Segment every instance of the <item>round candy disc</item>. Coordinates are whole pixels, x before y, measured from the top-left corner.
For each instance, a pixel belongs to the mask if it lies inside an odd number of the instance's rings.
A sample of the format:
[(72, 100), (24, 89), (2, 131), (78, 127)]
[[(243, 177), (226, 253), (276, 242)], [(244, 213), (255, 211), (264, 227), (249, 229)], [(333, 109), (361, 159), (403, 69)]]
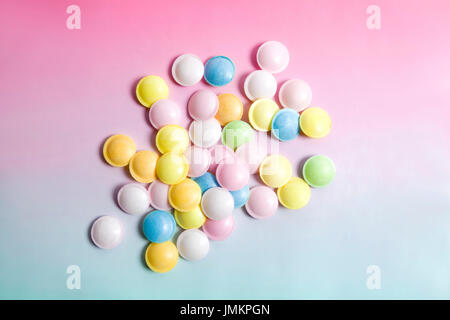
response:
[(130, 183), (121, 187), (117, 195), (117, 201), (120, 208), (125, 212), (129, 214), (143, 214), (149, 211), (150, 207), (150, 197), (148, 192), (146, 188), (140, 184), (134, 183)]
[(155, 172), (155, 168), (159, 157), (155, 152), (148, 150), (144, 150), (136, 153), (131, 159), (129, 165), (129, 170), (132, 177), (137, 181), (143, 183), (150, 183), (156, 179)]
[(320, 188), (325, 186), (332, 182), (334, 178), (336, 170), (334, 164), (332, 160), (326, 156), (321, 155), (317, 155), (309, 158), (305, 163), (303, 167), (303, 176), (306, 182), (311, 186), (316, 188)]
[(170, 212), (160, 210), (156, 210), (151, 212), (144, 218), (143, 225), (143, 230), (144, 234), (149, 241), (157, 243), (161, 243), (169, 240), (173, 237), (176, 227), (176, 223), (174, 218)]
[(123, 228), (121, 222), (117, 218), (110, 216), (102, 216), (96, 220), (92, 225), (91, 230), (91, 238), (94, 244), (98, 247), (104, 249), (111, 249), (115, 247), (120, 244), (123, 238)]
[(232, 194), (234, 201), (234, 208), (239, 208), (245, 205), (249, 197), (250, 190), (248, 185), (247, 185), (242, 188), (238, 190), (234, 191), (230, 191), (231, 195)]
[(136, 153), (136, 148), (133, 140), (129, 137), (125, 135), (119, 134), (118, 135), (114, 135), (108, 138), (104, 144), (103, 149), (103, 155), (106, 162), (111, 165), (117, 167), (122, 167), (127, 165), (132, 157)]
[(202, 227), (203, 231), (207, 236), (210, 240), (219, 241), (224, 240), (230, 236), (234, 229), (234, 219), (233, 215), (229, 215), (227, 218), (220, 220), (216, 220), (206, 219), (206, 220)]
[(178, 237), (177, 242), (177, 248), (181, 256), (185, 259), (189, 261), (195, 261), (203, 259), (208, 254), (210, 245), (207, 236), (201, 231), (197, 229), (184, 230)]
[(281, 155), (270, 155), (262, 161), (259, 170), (260, 176), (263, 182), (270, 187), (277, 188), (282, 186), (288, 182), (292, 175), (292, 167), (288, 159)]
[(149, 108), (158, 100), (167, 99), (169, 95), (169, 89), (166, 82), (162, 78), (158, 76), (151, 75), (145, 77), (141, 79), (137, 85), (136, 90), (136, 95), (139, 102), (144, 106)]
[(190, 146), (185, 152), (184, 154), (186, 158), (189, 165), (189, 169), (188, 176), (193, 177), (198, 177), (202, 175), (208, 171), (211, 161), (211, 154), (208, 149), (202, 148), (195, 146)]
[(273, 75), (269, 72), (264, 70), (256, 70), (249, 74), (245, 80), (244, 85), (244, 90), (246, 95), (249, 100), (254, 101), (258, 99), (267, 98), (274, 98), (277, 88), (277, 84), (276, 80)]
[(312, 107), (308, 108), (302, 112), (299, 122), (302, 132), (309, 137), (314, 138), (321, 138), (326, 136), (330, 132), (331, 126), (331, 120), (327, 112), (320, 108)]
[(210, 150), (211, 158), (211, 163), (209, 169), (209, 171), (215, 173), (217, 168), (218, 164), (224, 162), (228, 162), (233, 161), (234, 157), (234, 153), (233, 150), (228, 147), (221, 144), (218, 144), (213, 146)]
[(178, 260), (178, 251), (175, 245), (170, 241), (160, 243), (150, 243), (146, 250), (145, 255), (145, 260), (147, 265), (152, 271), (160, 273), (164, 273), (172, 270), (175, 266)]
[(148, 117), (151, 124), (154, 128), (158, 130), (163, 127), (167, 125), (175, 125), (181, 123), (181, 110), (178, 104), (171, 100), (167, 99), (162, 99), (164, 100), (159, 100), (154, 103), (150, 109)]
[(190, 98), (188, 102), (188, 111), (190, 116), (195, 120), (207, 120), (214, 117), (216, 114), (218, 109), (219, 103), (218, 99), (215, 93), (210, 90), (201, 89), (195, 92)]
[(232, 81), (235, 73), (235, 67), (233, 62), (228, 57), (222, 56), (216, 56), (211, 58), (206, 62), (204, 72), (204, 77), (207, 83), (213, 86), (222, 86), (227, 84)]
[(234, 150), (241, 145), (248, 142), (253, 140), (254, 136), (254, 132), (250, 125), (244, 121), (238, 120), (229, 122), (223, 129), (222, 134), (222, 143), (230, 148)]
[(278, 207), (278, 201), (277, 196), (274, 191), (270, 188), (265, 186), (259, 186), (251, 189), (248, 201), (245, 205), (247, 212), (253, 217), (257, 219), (261, 219), (270, 217), (277, 211)]
[(260, 68), (269, 72), (274, 73), (278, 73), (284, 70), (287, 66), (289, 62), (289, 53), (286, 47), (281, 43), (277, 41), (267, 41), (260, 46), (257, 52), (257, 62)]
[(161, 156), (158, 161), (156, 165), (156, 173), (158, 177), (163, 183), (171, 185), (176, 184), (180, 182), (186, 178), (189, 168), (186, 158), (182, 155), (175, 153), (166, 153)]
[(189, 128), (189, 136), (192, 142), (197, 146), (205, 148), (208, 148), (214, 145), (219, 141), (221, 137), (221, 133), (222, 129), (219, 123), (215, 118), (213, 118), (203, 121), (193, 120)]
[(195, 55), (191, 54), (184, 54), (176, 58), (172, 66), (172, 75), (175, 81), (179, 84), (183, 86), (192, 86), (199, 82), (203, 76), (204, 70), (203, 62)]
[(262, 161), (267, 155), (267, 147), (265, 147), (261, 144), (253, 140), (252, 142), (244, 144), (237, 148), (236, 153), (236, 158), (246, 163), (249, 169), (250, 174), (254, 174), (258, 172), (259, 167)]
[(186, 150), (189, 145), (189, 135), (185, 129), (177, 125), (168, 125), (161, 128), (158, 132), (156, 136), (156, 145), (158, 149), (162, 154), (170, 152), (182, 153)]
[(249, 110), (249, 119), (250, 123), (254, 129), (265, 132), (270, 130), (271, 126), (272, 119), (279, 109), (279, 107), (276, 102), (270, 99), (259, 99), (252, 103)]
[(216, 177), (219, 184), (224, 188), (230, 191), (236, 191), (241, 189), (248, 184), (250, 175), (247, 165), (243, 162), (237, 159), (233, 159), (233, 161), (225, 161), (219, 164), (216, 170)]
[(277, 112), (274, 116), (271, 123), (271, 134), (281, 141), (289, 141), (297, 137), (300, 133), (299, 119), (300, 117), (299, 113), (292, 109), (282, 109)]
[(240, 99), (236, 96), (229, 93), (225, 93), (218, 96), (219, 105), (218, 110), (215, 117), (219, 122), (221, 126), (224, 126), (230, 122), (234, 120), (241, 120), (243, 113), (243, 105)]
[(299, 209), (303, 207), (308, 203), (310, 199), (311, 191), (309, 185), (302, 179), (298, 177), (292, 177), (287, 184), (284, 185), (277, 190), (277, 195), (280, 202), (283, 206), (289, 209)]
[(170, 204), (168, 200), (168, 195), (169, 185), (166, 184), (159, 181), (160, 180), (155, 180), (149, 185), (148, 190), (148, 191), (150, 195), (150, 205), (156, 209), (163, 210), (169, 211), (171, 208)]
[(200, 203), (202, 195), (201, 190), (199, 186), (196, 182), (188, 178), (175, 185), (172, 185), (169, 189), (169, 201), (172, 207), (177, 210), (183, 212), (187, 212), (195, 209)]
[(174, 211), (175, 220), (180, 227), (184, 229), (193, 229), (200, 228), (204, 223), (206, 219), (206, 218), (201, 210), (200, 206), (197, 206), (195, 209), (187, 212), (181, 212), (177, 210)]
[(311, 103), (312, 98), (312, 94), (310, 86), (305, 81), (298, 79), (292, 79), (285, 82), (281, 87), (279, 93), (279, 99), (282, 106), (288, 108), (294, 109), (294, 110), (299, 112), (308, 107)]
[(219, 187), (215, 187), (208, 190), (204, 193), (202, 198), (201, 203), (202, 210), (207, 217), (213, 220), (219, 220), (224, 219), (230, 215), (231, 215), (234, 208), (234, 200), (231, 194), (228, 190)]
[(202, 194), (208, 190), (215, 187), (219, 187), (219, 185), (214, 175), (209, 172), (206, 172), (206, 173), (199, 177), (191, 179), (193, 180), (200, 186)]

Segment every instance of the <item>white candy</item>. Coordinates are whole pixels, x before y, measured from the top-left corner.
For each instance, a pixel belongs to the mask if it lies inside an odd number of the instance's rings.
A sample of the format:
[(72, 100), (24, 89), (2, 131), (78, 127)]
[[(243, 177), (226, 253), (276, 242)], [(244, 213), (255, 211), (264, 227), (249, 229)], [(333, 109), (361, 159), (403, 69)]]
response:
[(279, 100), (283, 107), (294, 109), (294, 110), (299, 112), (310, 106), (312, 98), (312, 94), (311, 89), (307, 82), (299, 79), (292, 79), (285, 82), (281, 87), (279, 93)]
[(177, 240), (177, 248), (181, 256), (185, 259), (191, 261), (195, 261), (203, 259), (208, 254), (210, 245), (207, 236), (201, 231), (197, 229), (190, 229), (182, 232), (179, 236)]
[(135, 183), (130, 183), (123, 186), (119, 191), (117, 197), (117, 201), (121, 209), (125, 212), (129, 214), (142, 214), (147, 213), (150, 209), (150, 197), (149, 193), (146, 188), (139, 184)]
[(223, 188), (217, 187), (213, 187), (215, 188), (208, 189), (203, 195), (201, 202), (201, 207), (205, 215), (209, 218), (213, 220), (221, 220), (226, 218), (231, 215), (234, 207), (234, 201), (233, 197), (229, 191)]
[(123, 228), (121, 222), (117, 218), (110, 216), (102, 216), (96, 220), (93, 224), (91, 228), (91, 238), (95, 245), (103, 249), (111, 249), (115, 247), (120, 244), (123, 238)]
[(203, 121), (193, 120), (189, 128), (189, 135), (192, 142), (197, 146), (205, 148), (208, 148), (216, 144), (220, 139), (222, 134), (221, 132), (222, 130), (219, 122), (214, 118)]
[(177, 58), (174, 62), (172, 66), (172, 75), (175, 81), (179, 84), (183, 86), (192, 86), (199, 82), (202, 78), (204, 73), (204, 66), (202, 62), (196, 55), (190, 54), (183, 54)]
[(265, 98), (272, 98), (275, 96), (277, 88), (277, 84), (276, 80), (273, 75), (269, 72), (264, 70), (258, 70), (249, 74), (246, 79), (244, 83), (244, 90), (246, 95), (249, 100), (254, 101), (258, 99)]

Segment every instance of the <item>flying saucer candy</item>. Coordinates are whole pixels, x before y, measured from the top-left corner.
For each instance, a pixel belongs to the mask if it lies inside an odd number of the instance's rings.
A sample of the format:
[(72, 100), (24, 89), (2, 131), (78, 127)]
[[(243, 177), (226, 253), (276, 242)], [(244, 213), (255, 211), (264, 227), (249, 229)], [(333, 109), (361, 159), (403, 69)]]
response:
[(176, 58), (172, 66), (172, 76), (175, 81), (179, 84), (183, 86), (192, 86), (199, 82), (202, 78), (204, 73), (204, 67), (202, 62), (196, 55), (190, 54), (184, 54)]
[(310, 106), (312, 98), (312, 94), (310, 86), (305, 81), (298, 79), (291, 79), (282, 84), (280, 88), (279, 95), (279, 99), (282, 106), (284, 107), (293, 109), (298, 112)]
[(286, 68), (289, 63), (289, 54), (288, 50), (281, 42), (275, 41), (267, 41), (261, 45), (258, 49), (257, 54), (257, 62), (260, 68), (269, 72), (274, 73), (278, 73), (282, 71)]

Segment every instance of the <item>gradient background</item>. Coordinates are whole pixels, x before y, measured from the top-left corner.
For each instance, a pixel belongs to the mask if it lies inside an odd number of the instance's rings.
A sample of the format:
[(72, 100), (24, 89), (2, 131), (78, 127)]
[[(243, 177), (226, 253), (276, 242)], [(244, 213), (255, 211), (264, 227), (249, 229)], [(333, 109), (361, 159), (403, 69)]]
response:
[[(334, 1), (163, 1), (63, 0), (24, 1), (2, 0), (0, 4), (0, 97), (0, 298), (124, 299), (293, 298), (360, 298), (364, 299), (397, 298), (450, 298), (450, 41), (449, 1), (386, 1), (382, 0)], [(257, 47), (266, 40), (279, 40), (289, 48), (291, 59), (288, 69), (275, 76), (280, 83), (295, 76), (307, 80), (313, 89), (313, 104), (329, 111), (333, 121), (332, 133), (322, 141), (302, 137), (281, 145), (281, 152), (290, 159), (298, 172), (302, 159), (316, 153), (325, 153), (334, 160), (338, 171), (335, 181), (326, 188), (312, 191), (312, 201), (298, 213), (283, 209), (267, 221), (254, 220), (241, 210), (235, 211), (236, 227), (234, 234), (225, 242), (213, 242), (207, 259), (199, 262), (188, 262), (181, 259), (175, 269), (166, 274), (154, 274), (143, 263), (143, 253), (148, 243), (139, 230), (141, 218), (121, 213), (114, 201), (114, 190), (131, 180), (126, 171), (105, 165), (100, 153), (104, 139), (114, 133), (125, 133), (133, 137), (139, 149), (153, 148), (154, 131), (147, 121), (147, 110), (135, 102), (134, 91), (137, 80), (147, 74), (157, 74), (166, 79), (171, 90), (170, 97), (185, 107), (188, 97), (199, 88), (212, 88), (203, 83), (186, 89), (175, 84), (170, 75), (171, 62), (180, 54), (193, 53), (205, 60), (214, 55), (227, 55), (236, 63), (236, 77), (229, 85), (211, 90), (235, 93), (249, 104), (242, 91), (243, 78), (256, 68), (255, 55)], [(91, 244), (88, 233), (91, 221), (104, 214), (116, 215), (124, 224), (126, 235), (122, 244), (113, 250), (100, 250)], [(81, 30), (68, 30), (66, 7), (75, 3), (81, 7)], [(68, 290), (66, 268), (73, 263), (81, 267), (81, 290)], [(366, 9), (371, 3), (381, 7), (381, 30), (368, 30)], [(368, 290), (366, 269), (370, 264), (381, 267), (381, 290)]]

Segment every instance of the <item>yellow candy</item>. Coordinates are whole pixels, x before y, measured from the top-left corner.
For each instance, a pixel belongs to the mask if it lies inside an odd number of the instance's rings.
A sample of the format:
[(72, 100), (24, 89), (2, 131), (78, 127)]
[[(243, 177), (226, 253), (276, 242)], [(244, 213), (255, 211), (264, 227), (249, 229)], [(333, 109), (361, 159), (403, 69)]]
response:
[(169, 89), (166, 82), (162, 78), (158, 76), (151, 75), (145, 77), (141, 79), (137, 85), (136, 90), (136, 94), (137, 98), (142, 105), (148, 108), (150, 108), (155, 101), (163, 99), (167, 99), (169, 95)]
[(137, 181), (143, 183), (150, 183), (156, 179), (155, 170), (158, 159), (158, 155), (154, 152), (149, 150), (144, 150), (138, 152), (134, 155), (130, 161), (129, 166), (129, 170), (132, 177)]
[(184, 212), (188, 212), (194, 210), (200, 203), (202, 194), (200, 187), (196, 182), (188, 178), (175, 185), (172, 185), (169, 189), (169, 195), (168, 193), (169, 202), (173, 208), (179, 211)]
[(186, 178), (189, 168), (189, 166), (186, 158), (182, 155), (176, 153), (170, 152), (162, 155), (159, 159), (156, 165), (156, 173), (159, 179), (166, 184), (170, 185), (179, 183)]
[(178, 251), (175, 245), (171, 241), (167, 241), (162, 243), (150, 243), (146, 250), (145, 255), (145, 260), (147, 265), (152, 271), (160, 273), (164, 273), (169, 271), (173, 269), (177, 263), (178, 259)]
[(200, 206), (197, 206), (196, 208), (190, 211), (186, 212), (181, 212), (177, 210), (174, 211), (175, 220), (180, 227), (184, 229), (194, 229), (199, 228), (203, 225), (206, 220), (206, 218), (201, 210)]
[(300, 127), (302, 132), (307, 136), (313, 138), (321, 138), (326, 136), (330, 132), (331, 126), (331, 120), (327, 112), (320, 108), (312, 107), (308, 108), (302, 112), (299, 121)]
[(302, 179), (298, 177), (292, 177), (287, 184), (284, 185), (277, 190), (277, 195), (280, 202), (283, 206), (289, 209), (299, 209), (305, 206), (309, 202), (311, 194), (311, 190), (308, 184)]
[(249, 119), (250, 123), (253, 127), (255, 129), (259, 131), (269, 131), (271, 126), (271, 121), (275, 114), (279, 109), (279, 107), (276, 102), (270, 99), (258, 99), (250, 105), (249, 114)]
[(103, 149), (103, 155), (106, 162), (111, 165), (117, 167), (122, 167), (127, 165), (132, 157), (136, 153), (136, 148), (133, 140), (129, 137), (125, 135), (119, 134), (118, 135), (114, 135), (108, 138), (104, 144)]
[(162, 154), (170, 152), (182, 153), (186, 150), (189, 145), (189, 135), (185, 129), (177, 125), (166, 125), (159, 130), (156, 136), (156, 145), (158, 149)]
[(267, 185), (274, 188), (278, 188), (282, 186), (288, 182), (291, 177), (292, 173), (292, 167), (288, 159), (281, 155), (270, 155), (263, 160), (260, 166), (259, 171), (260, 176), (263, 182)]
[(218, 96), (219, 103), (219, 107), (215, 117), (223, 127), (227, 124), (232, 121), (241, 119), (243, 114), (243, 105), (240, 99), (236, 96), (229, 93), (225, 93)]

